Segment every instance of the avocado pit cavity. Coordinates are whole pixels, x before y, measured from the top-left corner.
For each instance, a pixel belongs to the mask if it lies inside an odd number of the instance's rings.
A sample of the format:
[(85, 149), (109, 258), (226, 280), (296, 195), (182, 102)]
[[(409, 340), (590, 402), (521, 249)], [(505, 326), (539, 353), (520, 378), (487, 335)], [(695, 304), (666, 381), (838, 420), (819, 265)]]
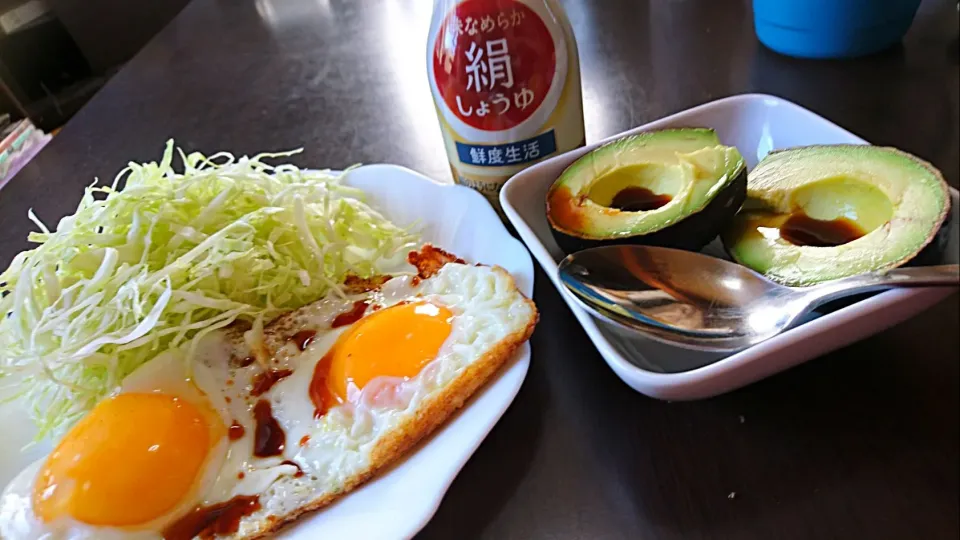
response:
[(796, 190), (791, 199), (794, 210), (788, 215), (762, 211), (745, 212), (746, 230), (755, 230), (764, 237), (781, 239), (795, 246), (832, 247), (844, 245), (860, 238), (889, 222), (893, 214), (893, 204), (883, 192), (872, 185), (854, 178), (834, 176), (810, 184)]
[(682, 170), (676, 165), (664, 165), (649, 163), (642, 163), (616, 168), (594, 181), (588, 191), (588, 198), (596, 204), (626, 212), (637, 212), (657, 210), (672, 201), (674, 197), (683, 187)]

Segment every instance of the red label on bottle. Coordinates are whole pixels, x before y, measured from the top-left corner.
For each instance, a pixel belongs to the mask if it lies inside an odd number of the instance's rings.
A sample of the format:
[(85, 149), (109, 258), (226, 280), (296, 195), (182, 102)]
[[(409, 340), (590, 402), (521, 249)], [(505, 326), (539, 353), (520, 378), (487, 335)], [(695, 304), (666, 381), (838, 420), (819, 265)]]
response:
[(481, 130), (498, 131), (513, 128), (529, 118), (543, 102), (551, 88), (557, 67), (556, 50), (551, 33), (537, 13), (524, 4), (515, 0), (468, 0), (459, 4), (447, 14), (440, 27), (433, 53), (433, 72), (440, 95), (455, 116), (468, 125)]

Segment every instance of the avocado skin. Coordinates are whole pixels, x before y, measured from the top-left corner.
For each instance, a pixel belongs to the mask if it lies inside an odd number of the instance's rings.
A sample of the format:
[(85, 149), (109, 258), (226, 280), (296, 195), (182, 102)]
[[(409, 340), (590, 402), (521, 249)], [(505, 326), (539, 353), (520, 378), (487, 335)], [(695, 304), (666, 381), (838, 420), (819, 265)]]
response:
[(691, 251), (698, 251), (713, 240), (718, 234), (732, 219), (740, 209), (746, 199), (747, 185), (747, 168), (742, 168), (736, 177), (701, 210), (666, 228), (644, 235), (625, 236), (606, 239), (587, 239), (563, 233), (550, 226), (551, 232), (562, 251), (567, 254), (594, 247), (629, 244), (676, 248)]
[(943, 264), (944, 254), (949, 237), (949, 233), (953, 218), (953, 213), (948, 211), (947, 215), (937, 232), (929, 243), (915, 256), (905, 262), (902, 266), (923, 266)]

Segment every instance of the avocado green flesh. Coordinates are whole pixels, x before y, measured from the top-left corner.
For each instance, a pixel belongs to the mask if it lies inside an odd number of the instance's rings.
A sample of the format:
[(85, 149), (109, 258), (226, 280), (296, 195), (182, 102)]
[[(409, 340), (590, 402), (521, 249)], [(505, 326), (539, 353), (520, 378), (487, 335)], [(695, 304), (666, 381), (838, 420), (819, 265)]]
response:
[[(869, 146), (838, 145), (798, 148), (772, 153), (757, 166), (748, 178), (748, 199), (728, 230), (722, 234), (724, 245), (735, 260), (781, 283), (802, 286), (867, 272), (893, 268), (912, 260), (937, 234), (949, 211), (949, 194), (940, 174), (930, 166), (912, 156), (893, 149)], [(867, 234), (834, 247), (797, 245), (784, 239), (780, 228), (788, 216), (798, 214), (822, 221), (846, 219)]]
[[(548, 215), (555, 230), (578, 238), (601, 240), (647, 235), (668, 228), (700, 211), (745, 171), (745, 163), (736, 148), (722, 146), (713, 130), (688, 128), (644, 133), (619, 140), (599, 148), (579, 159), (562, 174), (548, 194)], [(668, 196), (670, 201), (657, 209), (638, 211), (621, 210), (610, 206), (617, 194), (631, 188), (644, 188), (655, 194)]]

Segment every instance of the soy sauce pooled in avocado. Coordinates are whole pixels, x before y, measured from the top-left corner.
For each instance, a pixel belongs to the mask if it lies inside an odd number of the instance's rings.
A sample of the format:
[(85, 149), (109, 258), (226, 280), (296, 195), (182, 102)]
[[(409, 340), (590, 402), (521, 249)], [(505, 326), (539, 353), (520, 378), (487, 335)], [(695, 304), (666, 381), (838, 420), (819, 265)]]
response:
[(801, 246), (831, 247), (846, 244), (863, 236), (867, 233), (859, 225), (843, 217), (831, 220), (820, 220), (812, 218), (801, 212), (794, 212), (783, 224), (780, 229), (780, 236), (792, 244)]
[(662, 194), (658, 194), (647, 188), (641, 187), (627, 187), (618, 192), (613, 198), (610, 207), (618, 209), (622, 211), (648, 211), (657, 209), (669, 203), (672, 199), (671, 195)]
[(869, 232), (855, 221), (844, 217), (827, 220), (813, 218), (800, 209), (788, 214), (755, 211), (748, 214), (743, 221), (742, 226), (744, 233), (759, 237), (780, 238), (795, 246), (832, 247), (846, 244), (864, 236)]

